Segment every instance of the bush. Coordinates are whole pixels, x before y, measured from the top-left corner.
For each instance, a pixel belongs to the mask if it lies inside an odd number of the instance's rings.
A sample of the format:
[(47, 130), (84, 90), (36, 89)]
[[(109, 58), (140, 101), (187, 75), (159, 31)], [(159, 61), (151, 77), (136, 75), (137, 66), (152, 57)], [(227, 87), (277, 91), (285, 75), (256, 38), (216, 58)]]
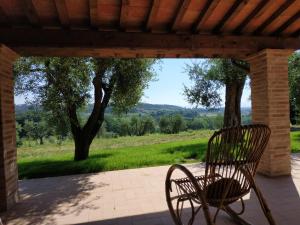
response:
[(186, 125), (185, 121), (181, 115), (177, 114), (175, 115), (169, 116), (165, 116), (161, 117), (159, 123), (160, 131), (163, 133), (167, 133), (171, 134), (178, 133), (186, 129)]

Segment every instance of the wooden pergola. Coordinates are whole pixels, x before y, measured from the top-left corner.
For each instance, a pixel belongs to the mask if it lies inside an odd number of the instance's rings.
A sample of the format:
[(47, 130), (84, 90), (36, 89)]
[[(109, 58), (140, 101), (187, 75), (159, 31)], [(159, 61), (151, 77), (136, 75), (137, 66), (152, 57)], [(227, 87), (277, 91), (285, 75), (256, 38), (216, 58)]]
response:
[(83, 56), (106, 57), (156, 57), (161, 58), (168, 57), (177, 58), (196, 57), (229, 57), (247, 60), (251, 65), (252, 112), (253, 122), (267, 124), (272, 130), (270, 142), (259, 169), (261, 173), (271, 176), (289, 175), (291, 170), (290, 159), (288, 76), (287, 58), (295, 50), (300, 48), (300, 0), (135, 0), (0, 0), (0, 210), (5, 210), (14, 204), (18, 199), (18, 184), (17, 159), (15, 140), (15, 122), (12, 66), (14, 61), (20, 56)]

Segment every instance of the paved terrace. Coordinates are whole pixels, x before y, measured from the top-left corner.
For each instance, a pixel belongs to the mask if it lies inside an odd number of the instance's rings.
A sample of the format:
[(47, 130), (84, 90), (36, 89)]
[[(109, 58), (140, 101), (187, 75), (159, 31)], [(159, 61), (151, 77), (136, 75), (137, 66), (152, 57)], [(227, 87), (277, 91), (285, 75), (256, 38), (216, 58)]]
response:
[[(2, 216), (6, 224), (13, 225), (38, 224), (52, 224), (109, 225), (173, 225), (165, 200), (164, 185), (164, 181), (167, 170), (169, 166), (156, 167), (90, 174), (37, 179), (20, 181), (20, 189), (22, 200), (16, 205), (14, 209)], [(257, 181), (262, 191), (268, 202), (276, 221), (280, 225), (299, 225), (300, 217), (300, 200), (299, 196), (300, 190), (300, 154), (294, 154), (292, 157), (292, 177), (268, 178), (261, 176), (257, 176)], [(267, 223), (259, 207), (255, 195), (251, 194), (245, 198), (246, 206), (246, 212), (243, 216), (256, 225), (262, 225)], [(227, 215), (221, 214), (217, 220), (217, 224), (228, 225), (233, 224)], [(203, 172), (203, 165), (199, 164), (187, 165), (194, 173)], [(203, 218), (203, 214), (201, 213), (194, 224), (198, 224)]]

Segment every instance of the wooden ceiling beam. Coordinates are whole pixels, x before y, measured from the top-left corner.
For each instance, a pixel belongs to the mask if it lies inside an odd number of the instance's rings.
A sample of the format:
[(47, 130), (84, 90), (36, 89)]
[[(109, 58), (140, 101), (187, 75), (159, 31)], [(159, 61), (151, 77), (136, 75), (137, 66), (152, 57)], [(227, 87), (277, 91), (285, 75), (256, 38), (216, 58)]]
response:
[(97, 28), (99, 27), (98, 12), (98, 0), (89, 0), (89, 5), (90, 19), (90, 23), (93, 28)]
[(204, 7), (201, 11), (197, 19), (193, 28), (194, 33), (199, 33), (200, 30), (202, 26), (212, 13), (217, 6), (219, 4), (220, 0), (207, 0), (207, 1)]
[(69, 28), (70, 26), (70, 20), (69, 16), (68, 11), (65, 0), (54, 0), (58, 15), (61, 25), (61, 26), (65, 28)]
[(291, 17), (277, 29), (271, 34), (274, 36), (279, 35), (285, 30), (292, 24), (300, 18), (300, 11), (299, 11), (296, 13)]
[[(257, 37), (253, 36), (201, 35), (178, 34), (138, 33), (112, 32), (108, 32), (92, 30), (55, 30), (20, 28), (0, 28), (0, 42), (10, 47), (22, 55), (29, 56), (71, 56), (75, 55), (88, 56), (93, 56), (93, 52), (97, 52), (100, 57), (103, 51), (103, 57), (107, 52), (121, 53), (122, 57), (128, 53), (129, 55), (144, 54), (145, 58), (157, 54), (177, 54), (186, 55), (184, 54), (199, 55), (210, 57), (217, 55), (226, 57), (229, 56), (239, 58), (244, 57), (266, 48), (277, 49), (300, 49), (300, 43), (299, 38)], [(65, 53), (64, 49), (69, 49)]]
[(121, 30), (125, 31), (126, 29), (126, 25), (128, 14), (129, 4), (130, 4), (129, 0), (122, 0), (121, 2), (119, 22), (119, 26)]
[(181, 3), (176, 11), (175, 17), (172, 23), (171, 27), (171, 31), (177, 31), (178, 29), (178, 25), (179, 27), (180, 23), (184, 17), (185, 14), (191, 2), (191, 0), (182, 0)]
[(23, 5), (26, 16), (28, 19), (31, 25), (35, 27), (39, 27), (41, 26), (40, 19), (39, 19), (37, 11), (32, 1), (33, 0), (23, 0)]
[(263, 11), (266, 7), (270, 0), (261, 0), (261, 1), (247, 17), (234, 29), (233, 33), (239, 35), (237, 34), (241, 34), (243, 30), (251, 21), (258, 13)]
[(294, 37), (300, 37), (300, 28), (291, 35)]
[(293, 3), (296, 1), (294, 0), (286, 0), (275, 12), (260, 25), (253, 33), (253, 35), (258, 35), (262, 33), (264, 29), (268, 26), (278, 17)]
[(8, 16), (1, 5), (0, 6), (0, 18), (2, 18), (3, 22), (1, 23), (2, 27), (3, 25), (8, 26), (9, 26), (11, 22)]
[(213, 28), (212, 32), (216, 34), (220, 33), (225, 24), (232, 18), (234, 18), (234, 16), (236, 16), (245, 5), (248, 2), (244, 0), (235, 0), (235, 1), (230, 8), (225, 14), (218, 24)]
[(160, 1), (161, 0), (152, 0), (152, 2), (148, 17), (146, 22), (145, 29), (147, 31), (151, 31), (153, 27), (153, 23), (155, 19), (159, 9)]

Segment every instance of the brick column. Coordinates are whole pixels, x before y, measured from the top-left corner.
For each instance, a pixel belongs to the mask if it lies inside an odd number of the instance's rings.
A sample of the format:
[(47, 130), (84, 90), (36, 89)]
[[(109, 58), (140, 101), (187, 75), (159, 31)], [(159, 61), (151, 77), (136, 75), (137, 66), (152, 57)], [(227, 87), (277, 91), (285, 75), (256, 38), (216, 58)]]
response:
[(290, 175), (291, 171), (290, 152), (290, 131), (289, 108), (288, 66), (287, 62), (288, 56), (292, 54), (292, 50), (284, 50), (266, 49), (249, 58), (248, 60), (250, 64), (252, 112), (252, 119), (253, 123), (263, 123), (268, 125), (272, 131), (269, 143), (261, 161), (258, 171), (265, 175), (271, 176)]
[(0, 44), (0, 211), (6, 210), (15, 203), (18, 199), (18, 186), (17, 157), (16, 142), (15, 119), (14, 107), (13, 76), (12, 70), (14, 61), (18, 57), (17, 54), (5, 46)]

